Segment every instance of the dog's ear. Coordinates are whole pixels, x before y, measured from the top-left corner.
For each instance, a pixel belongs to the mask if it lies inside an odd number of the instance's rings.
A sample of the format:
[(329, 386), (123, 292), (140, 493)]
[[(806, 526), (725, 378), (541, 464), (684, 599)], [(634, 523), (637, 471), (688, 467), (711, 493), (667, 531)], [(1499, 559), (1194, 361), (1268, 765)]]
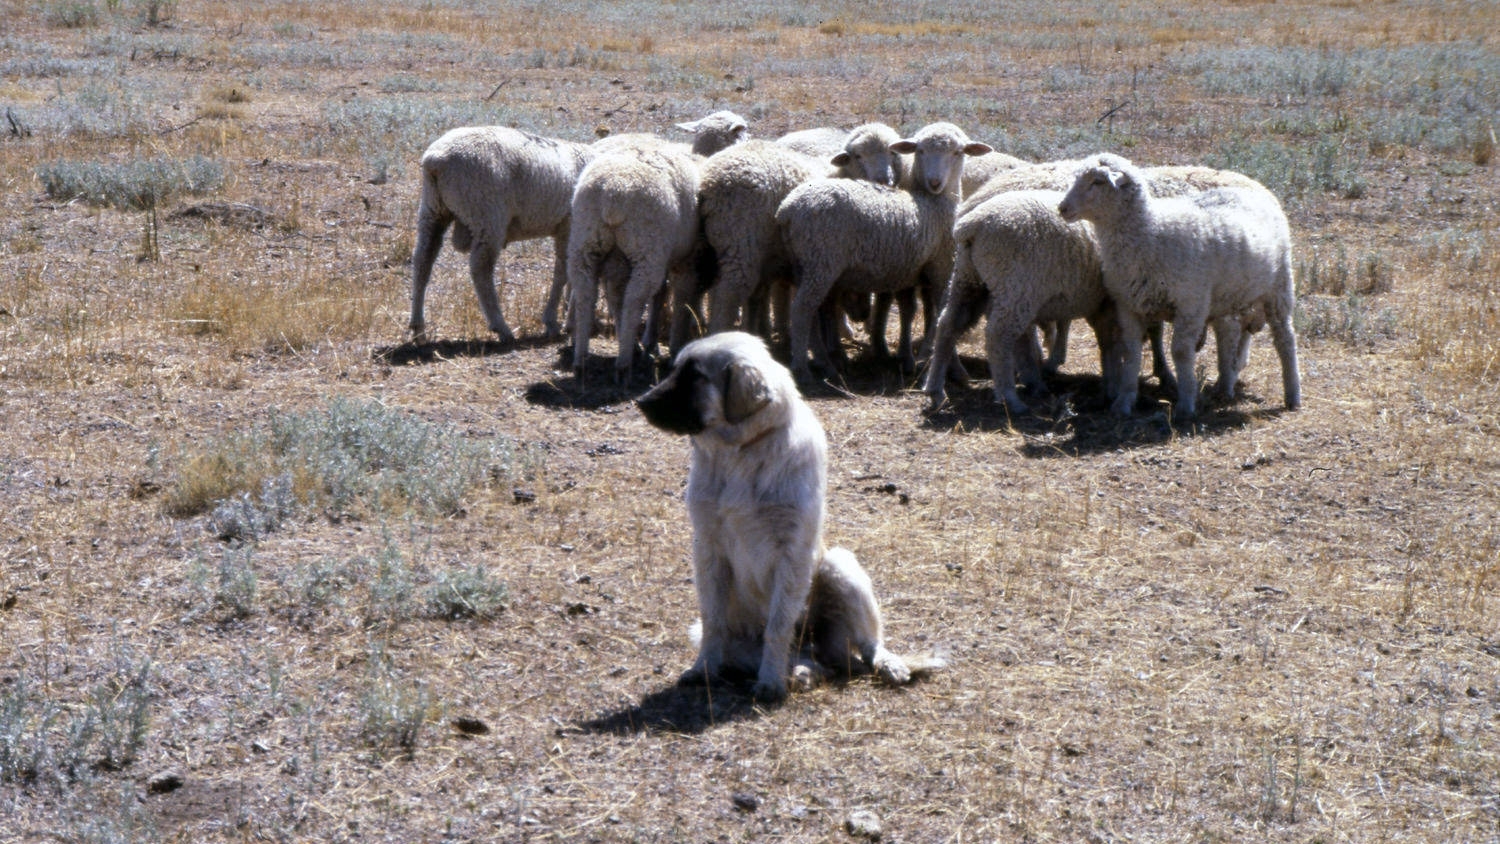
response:
[(723, 392), (723, 411), (725, 420), (731, 424), (738, 424), (748, 419), (772, 401), (771, 391), (759, 369), (752, 365), (737, 361), (730, 364), (725, 370)]

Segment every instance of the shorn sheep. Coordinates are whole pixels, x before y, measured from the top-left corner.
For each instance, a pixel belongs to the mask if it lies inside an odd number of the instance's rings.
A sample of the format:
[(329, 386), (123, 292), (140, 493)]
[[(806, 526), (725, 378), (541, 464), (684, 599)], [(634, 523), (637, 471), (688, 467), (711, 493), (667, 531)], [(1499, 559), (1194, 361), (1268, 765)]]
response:
[[(566, 255), (572, 195), (580, 173), (599, 151), (599, 146), (545, 137), (502, 126), (480, 126), (452, 129), (431, 144), (421, 157), (422, 184), (412, 262), (410, 329), (415, 342), (426, 342), (425, 295), (445, 233), (451, 224), (453, 248), (469, 254), (471, 280), (489, 328), (503, 343), (513, 342), (514, 336), (504, 317), (495, 283), (496, 269), (505, 277), (500, 255), (509, 243), (551, 236), (555, 250), (553, 278), (542, 320), (548, 338), (561, 334), (557, 311), (567, 279)], [(729, 111), (718, 111), (692, 123), (679, 123), (676, 127), (694, 134), (693, 149), (707, 156), (748, 136), (746, 120)], [(618, 136), (598, 142), (606, 147), (630, 143)]]
[(619, 281), (606, 274), (605, 293), (613, 311), (618, 347), (615, 363), (617, 384), (629, 382), (643, 315), (650, 306), (653, 314), (645, 339), (648, 349), (655, 346), (654, 328), (666, 291), (664, 285), (670, 273), (678, 289), (694, 287), (691, 264), (698, 237), (697, 196), (699, 177), (699, 159), (680, 145), (644, 141), (614, 148), (592, 160), (580, 176), (572, 204), (573, 223), (567, 249), (574, 350), (573, 370), (582, 382), (601, 275), (606, 264), (618, 257), (630, 268), (623, 290), (610, 289)]
[[(1088, 320), (1098, 340), (1106, 385), (1113, 385), (1119, 356), (1114, 312), (1103, 284), (1098, 248), (1089, 223), (1066, 223), (1055, 211), (1064, 194), (1054, 191), (1015, 191), (998, 194), (957, 220), (954, 266), (936, 329), (924, 387), (935, 410), (946, 401), (945, 384), (955, 352), (956, 340), (983, 315), (986, 319), (985, 345), (996, 399), (1016, 414), (1028, 410), (1016, 389), (1019, 348), (1029, 352), (1033, 323), (1055, 321), (1065, 324), (1078, 317)], [(1034, 391), (1042, 388), (1039, 369), (1028, 353), (1025, 380)]]
[[(776, 219), (794, 266), (796, 288), (790, 308), (791, 369), (803, 382), (811, 379), (808, 355), (814, 318), (836, 285), (864, 293), (894, 293), (923, 284), (945, 284), (951, 266), (954, 218), (965, 158), (992, 152), (990, 146), (970, 140), (960, 128), (948, 123), (934, 123), (888, 147), (894, 152), (914, 155), (909, 189), (893, 189), (865, 182), (839, 179), (816, 180), (795, 188), (778, 209)], [(903, 316), (901, 353), (904, 364), (913, 366), (909, 317)], [(820, 368), (829, 369), (826, 341), (816, 345)]]
[(1104, 283), (1117, 306), (1124, 360), (1111, 412), (1128, 416), (1135, 407), (1141, 350), (1140, 337), (1148, 320), (1168, 320), (1173, 326), (1172, 353), (1178, 384), (1177, 417), (1190, 419), (1195, 415), (1197, 392), (1194, 359), (1208, 322), (1236, 334), (1238, 343), (1219, 343), (1220, 391), (1232, 395), (1251, 333), (1241, 325), (1265, 317), (1280, 361), (1286, 408), (1295, 410), (1302, 403), (1293, 321), (1294, 293), (1289, 225), (1278, 201), (1265, 189), (1226, 187), (1178, 197), (1154, 197), (1148, 175), (1120, 156), (1104, 154), (1089, 161), (1057, 208), (1066, 221), (1092, 221), (1099, 244)]

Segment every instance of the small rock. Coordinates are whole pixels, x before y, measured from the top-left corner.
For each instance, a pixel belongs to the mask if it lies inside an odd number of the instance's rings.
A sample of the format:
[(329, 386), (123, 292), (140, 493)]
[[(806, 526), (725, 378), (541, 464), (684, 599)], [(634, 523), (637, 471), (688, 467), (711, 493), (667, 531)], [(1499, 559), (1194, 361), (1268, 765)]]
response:
[(759, 807), (760, 803), (760, 799), (757, 795), (747, 792), (738, 792), (732, 795), (732, 802), (736, 809), (745, 812), (755, 812)]
[(453, 719), (453, 727), (464, 735), (485, 735), (490, 733), (490, 727), (481, 719), (469, 716), (458, 716)]
[(181, 787), (184, 783), (184, 777), (180, 772), (173, 770), (168, 770), (151, 777), (147, 785), (148, 794), (162, 794), (174, 791)]
[(883, 832), (880, 820), (874, 813), (868, 810), (856, 810), (850, 814), (845, 823), (846, 830), (851, 836), (876, 841), (881, 839)]
[(536, 497), (535, 492), (521, 488), (515, 488), (513, 491), (513, 501), (518, 504), (531, 503), (535, 501)]

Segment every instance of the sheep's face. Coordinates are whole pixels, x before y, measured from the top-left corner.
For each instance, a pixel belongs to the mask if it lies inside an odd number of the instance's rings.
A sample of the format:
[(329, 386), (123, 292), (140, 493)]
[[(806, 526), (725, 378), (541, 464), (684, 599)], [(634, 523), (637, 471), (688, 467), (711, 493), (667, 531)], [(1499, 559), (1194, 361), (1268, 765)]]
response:
[(958, 191), (965, 157), (982, 155), (994, 151), (987, 144), (970, 141), (962, 131), (955, 126), (939, 123), (925, 127), (912, 138), (899, 141), (891, 145), (892, 152), (914, 154), (912, 184), (913, 190), (924, 190), (931, 194), (938, 195)]
[(868, 124), (857, 128), (848, 136), (844, 151), (834, 156), (830, 161), (844, 177), (862, 180), (886, 186), (895, 186), (903, 176), (903, 162), (901, 156), (893, 152), (889, 146), (900, 138), (893, 129), (882, 124)]
[(694, 154), (709, 156), (749, 138), (748, 125), (744, 119), (733, 112), (725, 110), (715, 112), (697, 121), (676, 124), (677, 128), (695, 135), (693, 146)]
[(1069, 223), (1084, 219), (1096, 219), (1105, 204), (1134, 191), (1135, 181), (1130, 172), (1105, 163), (1082, 169), (1078, 174), (1073, 185), (1058, 206), (1058, 212)]

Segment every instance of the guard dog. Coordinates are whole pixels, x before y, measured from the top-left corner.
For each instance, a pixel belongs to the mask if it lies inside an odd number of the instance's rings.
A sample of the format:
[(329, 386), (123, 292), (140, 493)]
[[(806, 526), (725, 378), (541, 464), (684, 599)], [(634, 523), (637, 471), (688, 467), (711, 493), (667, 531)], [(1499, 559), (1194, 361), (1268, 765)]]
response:
[(731, 331), (696, 340), (681, 349), (668, 376), (636, 401), (644, 416), (656, 428), (690, 437), (691, 453), (686, 499), (693, 530), (694, 580), (699, 602), (698, 657), (678, 682), (694, 685), (733, 671), (756, 677), (753, 693), (757, 699), (771, 703), (785, 698), (789, 683), (807, 689), (829, 671), (873, 671), (890, 684), (905, 684), (916, 674), (942, 666), (939, 659), (905, 661), (883, 647), (881, 616), (870, 579), (850, 551), (823, 546), (827, 441), (822, 426), (798, 392), (790, 372), (774, 360), (759, 337)]

